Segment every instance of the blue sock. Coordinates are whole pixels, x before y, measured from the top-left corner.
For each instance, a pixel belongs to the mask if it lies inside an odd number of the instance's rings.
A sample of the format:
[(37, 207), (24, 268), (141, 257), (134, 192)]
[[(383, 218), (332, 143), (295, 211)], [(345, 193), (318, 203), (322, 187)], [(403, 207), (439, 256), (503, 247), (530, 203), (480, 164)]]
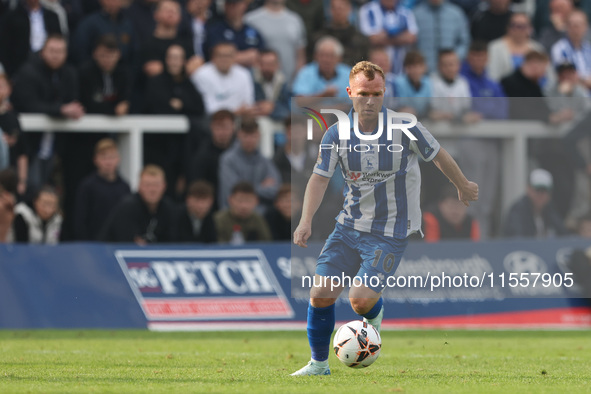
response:
[(313, 360), (320, 361), (324, 361), (328, 359), (330, 344), (330, 340), (335, 324), (335, 304), (322, 308), (318, 308), (314, 307), (310, 304), (308, 308), (307, 325), (307, 332)]
[(369, 312), (366, 312), (368, 313), (361, 315), (365, 318), (369, 320), (374, 318), (378, 316), (383, 305), (383, 300), (381, 296), (379, 299)]

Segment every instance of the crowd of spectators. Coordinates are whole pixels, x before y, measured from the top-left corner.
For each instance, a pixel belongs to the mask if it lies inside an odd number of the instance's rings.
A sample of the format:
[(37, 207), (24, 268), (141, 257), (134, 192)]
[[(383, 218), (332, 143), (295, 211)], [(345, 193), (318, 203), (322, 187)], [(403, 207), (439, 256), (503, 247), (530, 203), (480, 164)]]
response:
[[(426, 166), (422, 169), (427, 184), (424, 201), (426, 241), (448, 238), (484, 239), (496, 236), (547, 237), (578, 231), (574, 193), (590, 183), (576, 174), (591, 174), (589, 149), (579, 149), (588, 133), (585, 101), (591, 88), (591, 34), (588, 28), (589, 6), (570, 0), (511, 1), (505, 0), (0, 0), (0, 171), (0, 241), (43, 242), (98, 240), (114, 242), (235, 242), (290, 239), (291, 216), (297, 217), (303, 186), (316, 156), (307, 148), (300, 125), (290, 122), (290, 97), (345, 97), (350, 68), (360, 60), (371, 60), (386, 71), (386, 96), (395, 98), (395, 109), (438, 121), (473, 124), (486, 120), (535, 119), (554, 124), (574, 123), (564, 142), (536, 144), (530, 151), (531, 174), (527, 194), (511, 208), (506, 220), (498, 220), (500, 148), (498, 140), (467, 138), (448, 147), (470, 178), (481, 185), (481, 200), (467, 210), (452, 201), (449, 187)], [(122, 116), (129, 114), (182, 115), (189, 119), (190, 129), (187, 135), (153, 134), (144, 137), (144, 165), (136, 194), (118, 174), (119, 156), (116, 143), (108, 133), (21, 132), (18, 113), (39, 113), (63, 119), (78, 119), (87, 114)], [(278, 138), (274, 158), (265, 158), (259, 150), (260, 132), (257, 119), (265, 116), (284, 126), (283, 138)], [(539, 97), (516, 107), (503, 98)], [(591, 197), (588, 190), (580, 193), (589, 208)]]

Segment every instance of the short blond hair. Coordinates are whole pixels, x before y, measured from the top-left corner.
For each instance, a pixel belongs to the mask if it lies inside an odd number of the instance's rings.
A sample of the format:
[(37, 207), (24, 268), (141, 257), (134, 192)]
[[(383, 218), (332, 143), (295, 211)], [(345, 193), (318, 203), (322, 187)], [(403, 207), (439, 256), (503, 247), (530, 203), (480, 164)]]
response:
[(160, 166), (152, 164), (147, 164), (143, 169), (140, 175), (140, 178), (144, 176), (144, 175), (153, 176), (157, 176), (162, 178), (165, 179), (165, 173), (163, 169)]
[(116, 144), (114, 140), (110, 138), (105, 138), (98, 141), (95, 146), (94, 152), (95, 156), (106, 152), (112, 150), (118, 151), (117, 145)]
[(354, 78), (357, 74), (362, 73), (367, 79), (371, 81), (375, 78), (376, 74), (379, 74), (382, 78), (385, 83), (385, 76), (384, 72), (381, 67), (371, 62), (367, 61), (360, 61), (351, 69), (349, 77), (350, 80)]

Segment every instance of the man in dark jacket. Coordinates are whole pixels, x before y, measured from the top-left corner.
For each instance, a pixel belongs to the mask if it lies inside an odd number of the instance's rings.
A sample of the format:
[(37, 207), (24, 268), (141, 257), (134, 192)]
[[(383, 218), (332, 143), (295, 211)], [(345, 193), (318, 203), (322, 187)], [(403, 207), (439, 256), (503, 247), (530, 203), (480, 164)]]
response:
[(504, 229), (504, 236), (511, 237), (529, 237), (544, 238), (565, 235), (567, 231), (558, 213), (551, 205), (551, 192), (553, 185), (553, 180), (552, 176), (548, 171), (541, 169), (536, 169), (531, 172), (526, 196), (517, 201), (511, 208), (505, 220)]
[(214, 113), (211, 118), (210, 124), (211, 136), (209, 140), (203, 142), (198, 150), (194, 155), (187, 172), (187, 180), (190, 182), (196, 180), (204, 180), (213, 185), (216, 194), (216, 198), (214, 202), (214, 210), (217, 210), (219, 197), (218, 178), (219, 163), (221, 155), (230, 147), (234, 136), (234, 128), (235, 116), (230, 110), (221, 110)]
[(124, 64), (120, 62), (121, 54), (116, 36), (109, 34), (100, 37), (93, 51), (92, 58), (79, 68), (80, 92), (80, 102), (85, 108), (87, 113), (94, 114), (101, 114), (122, 116), (128, 114), (131, 91), (131, 82), (129, 68)]
[(122, 0), (101, 0), (101, 10), (88, 16), (81, 21), (75, 33), (72, 37), (72, 59), (78, 64), (82, 64), (90, 60), (98, 39), (102, 36), (108, 34), (114, 35), (118, 41), (122, 56), (122, 61), (127, 64), (131, 64), (137, 45), (132, 22), (122, 10)]
[(102, 230), (99, 239), (104, 242), (110, 242), (135, 243), (139, 245), (145, 245), (151, 243), (173, 242), (175, 238), (175, 208), (173, 203), (164, 196), (166, 185), (164, 172), (159, 166), (149, 165), (143, 169), (140, 178), (138, 192), (124, 199), (113, 209)]
[(82, 180), (78, 188), (73, 213), (75, 240), (97, 240), (104, 224), (110, 213), (121, 200), (131, 193), (129, 186), (118, 174), (118, 167), (120, 158), (117, 147), (112, 139), (103, 139), (96, 144), (94, 158), (97, 171)]
[(214, 200), (214, 194), (213, 187), (207, 181), (196, 181), (189, 186), (185, 203), (181, 210), (178, 223), (176, 242), (185, 242), (212, 243), (217, 242), (217, 234), (214, 220), (212, 207)]
[(517, 97), (526, 99), (520, 101), (519, 105), (509, 105), (509, 114), (511, 119), (528, 119), (548, 121), (549, 110), (545, 100), (541, 99), (544, 95), (539, 81), (545, 76), (548, 63), (548, 57), (546, 54), (532, 50), (526, 54), (522, 65), (511, 74), (501, 80), (502, 87), (507, 97)]
[[(17, 111), (25, 113), (40, 113), (56, 117), (64, 117), (70, 119), (77, 119), (83, 116), (85, 111), (82, 105), (77, 101), (78, 95), (78, 83), (76, 71), (65, 63), (67, 55), (67, 45), (63, 36), (51, 35), (38, 55), (33, 56), (21, 69), (15, 78), (12, 100)], [(29, 185), (36, 189), (48, 182), (53, 168), (54, 150), (54, 141), (55, 137), (53, 133), (27, 133), (30, 167)]]
[(60, 26), (58, 15), (53, 11), (41, 6), (39, 0), (28, 0), (19, 2), (15, 9), (5, 13), (0, 20), (0, 62), (4, 65), (6, 73), (12, 78), (20, 68), (27, 60), (31, 52), (38, 52), (42, 48), (47, 37), (53, 34), (64, 34)]

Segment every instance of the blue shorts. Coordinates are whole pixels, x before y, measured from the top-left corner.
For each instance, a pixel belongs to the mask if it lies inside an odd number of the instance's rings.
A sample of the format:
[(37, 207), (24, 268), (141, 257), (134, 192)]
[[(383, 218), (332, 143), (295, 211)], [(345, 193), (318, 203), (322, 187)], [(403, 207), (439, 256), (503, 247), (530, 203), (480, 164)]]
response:
[(385, 289), (386, 278), (394, 274), (400, 263), (403, 254), (408, 244), (408, 238), (400, 239), (358, 231), (337, 223), (334, 230), (329, 236), (317, 261), (316, 274), (323, 276), (330, 276), (352, 278), (358, 277), (366, 286), (379, 293)]

